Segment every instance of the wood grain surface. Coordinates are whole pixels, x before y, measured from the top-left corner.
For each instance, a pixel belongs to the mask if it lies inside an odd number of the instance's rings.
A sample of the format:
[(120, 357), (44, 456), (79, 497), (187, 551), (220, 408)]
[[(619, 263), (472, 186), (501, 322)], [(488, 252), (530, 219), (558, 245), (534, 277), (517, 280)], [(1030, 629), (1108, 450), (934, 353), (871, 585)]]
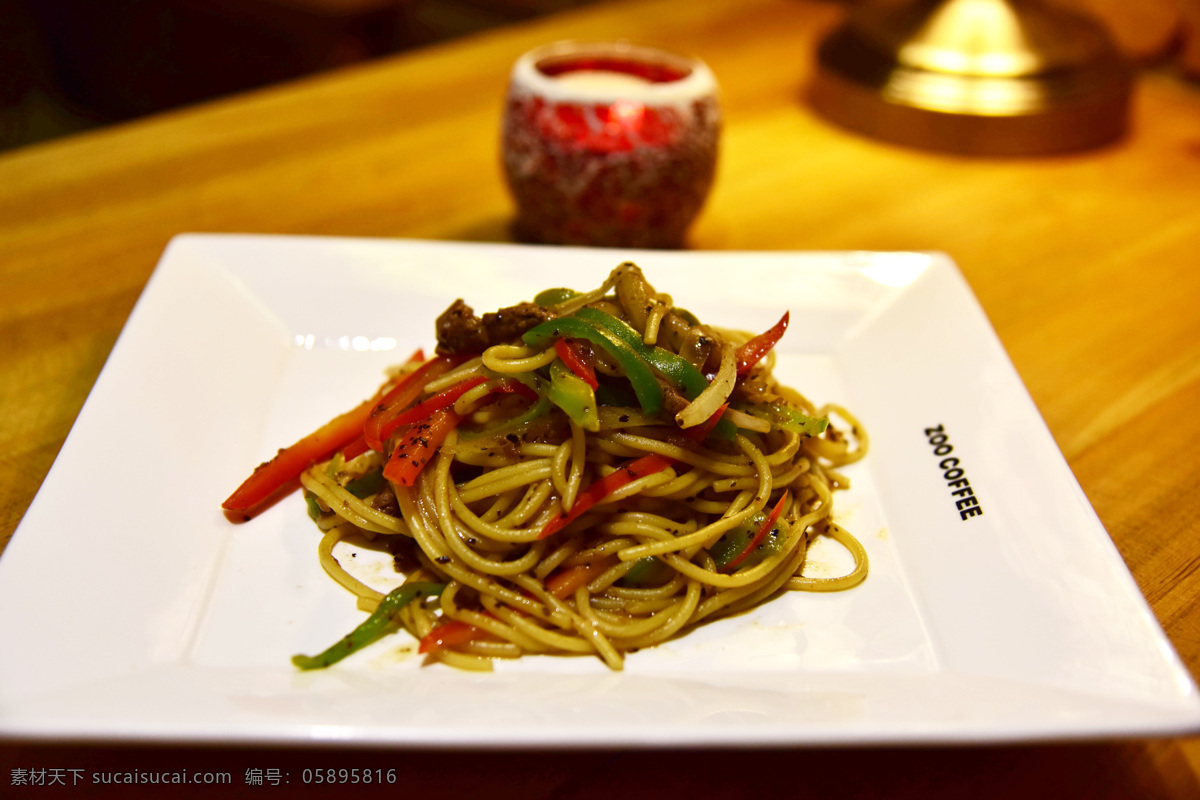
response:
[[(171, 237), (186, 230), (508, 241), (512, 209), (498, 164), (498, 125), (507, 71), (521, 51), (558, 38), (628, 38), (699, 54), (720, 80), (726, 124), (718, 175), (710, 203), (692, 231), (690, 246), (699, 249), (943, 250), (959, 263), (1084, 490), (1193, 676), (1200, 676), (1200, 187), (1200, 88), (1166, 70), (1141, 74), (1128, 138), (1103, 149), (1075, 155), (1007, 160), (957, 157), (890, 146), (839, 129), (812, 114), (803, 100), (816, 42), (839, 18), (836, 5), (798, 0), (629, 0), (599, 5), (287, 85), (0, 155), (0, 541), (7, 542), (48, 471), (154, 265)], [(9, 742), (0, 747), (0, 787), (22, 768), (135, 769), (142, 764), (231, 770), (239, 787), (246, 769), (389, 764), (401, 768), (409, 792), (580, 800), (618, 795), (710, 798), (772, 796), (1040, 798), (1200, 797), (1200, 742), (1188, 739), (952, 749), (773, 752), (410, 753), (56, 745)]]

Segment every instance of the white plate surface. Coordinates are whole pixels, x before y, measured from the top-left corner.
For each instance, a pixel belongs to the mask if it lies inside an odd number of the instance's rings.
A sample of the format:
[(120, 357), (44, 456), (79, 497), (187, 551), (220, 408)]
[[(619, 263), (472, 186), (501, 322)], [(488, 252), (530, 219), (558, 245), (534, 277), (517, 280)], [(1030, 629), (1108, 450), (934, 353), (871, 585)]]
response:
[[(638, 252), (379, 240), (189, 235), (174, 239), (149, 283), (58, 459), (0, 563), (0, 736), (69, 739), (390, 744), (405, 746), (798, 745), (1020, 741), (1192, 733), (1200, 730), (1198, 694), (1055, 445), (961, 275), (946, 256), (908, 253), (712, 253)], [(757, 610), (629, 657), (624, 673), (611, 673), (598, 659), (541, 657), (500, 663), (492, 675), (422, 665), (406, 633), (393, 636), (324, 672), (300, 674), (288, 658), (329, 645), (364, 617), (317, 565), (317, 535), (296, 495), (246, 525), (230, 525), (218, 506), (252, 466), (372, 393), (386, 366), (433, 342), (433, 318), (458, 296), (482, 312), (518, 302), (549, 286), (594, 287), (626, 257), (639, 262), (653, 284), (706, 321), (728, 327), (762, 330), (790, 308), (793, 323), (781, 345), (777, 372), (811, 399), (852, 408), (871, 433), (871, 454), (847, 471), (854, 485), (835, 499), (839, 518), (869, 549), (872, 573), (861, 587), (839, 594), (789, 594)], [(814, 552), (810, 569), (837, 569), (837, 546)], [(958, 507), (962, 486), (959, 469), (979, 505)], [(940, 427), (947, 437), (939, 455), (927, 429)]]

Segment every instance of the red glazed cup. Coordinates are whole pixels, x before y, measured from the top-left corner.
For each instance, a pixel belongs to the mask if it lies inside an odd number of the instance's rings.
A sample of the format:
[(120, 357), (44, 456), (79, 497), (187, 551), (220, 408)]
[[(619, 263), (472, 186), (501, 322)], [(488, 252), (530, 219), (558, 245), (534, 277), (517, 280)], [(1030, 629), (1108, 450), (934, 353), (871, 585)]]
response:
[(517, 60), (512, 70), (503, 124), (503, 157), (507, 180), (517, 205), (515, 232), (520, 240), (540, 243), (657, 248), (682, 247), (687, 228), (700, 211), (713, 183), (721, 124), (716, 81), (704, 62), (665, 51), (622, 43), (561, 42), (530, 51)]

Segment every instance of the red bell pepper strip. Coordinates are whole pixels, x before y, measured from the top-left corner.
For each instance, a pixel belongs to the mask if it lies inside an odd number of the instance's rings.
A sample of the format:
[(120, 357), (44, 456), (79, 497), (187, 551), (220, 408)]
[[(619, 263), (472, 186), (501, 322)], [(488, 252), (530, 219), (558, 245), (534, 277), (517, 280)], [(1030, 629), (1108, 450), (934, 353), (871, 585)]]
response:
[(489, 633), (477, 627), (458, 620), (448, 620), (433, 627), (420, 641), (418, 648), (418, 654), (435, 653), (444, 649), (491, 637)]
[[(329, 459), (335, 453), (342, 450), (348, 460), (366, 451), (361, 442), (363, 428), (376, 407), (399, 388), (388, 383), (384, 385), (374, 397), (329, 422), (316, 431), (289, 447), (280, 450), (273, 459), (260, 465), (221, 506), (225, 511), (240, 514), (243, 520), (248, 520), (256, 508), (277, 497), (286, 486), (290, 492), (302, 472), (313, 464)], [(418, 349), (410, 357), (408, 363), (424, 360), (423, 350)]]
[(448, 435), (463, 418), (448, 407), (434, 411), (428, 418), (412, 424), (407, 432), (394, 448), (383, 471), (384, 477), (394, 483), (404, 486), (412, 486), (418, 476)]
[(732, 572), (756, 548), (774, 527), (790, 494), (786, 489), (771, 511), (750, 540), (744, 550), (732, 559), (721, 569), (725, 572)]
[(508, 393), (517, 394), (531, 401), (537, 401), (539, 397), (538, 393), (533, 389), (518, 380), (502, 380), (494, 386), (489, 394)]
[(562, 529), (607, 497), (634, 480), (662, 471), (675, 463), (673, 459), (659, 454), (652, 453), (632, 461), (619, 468), (593, 483), (578, 496), (569, 513), (552, 520), (543, 528), (539, 535), (539, 539), (546, 538)]
[(594, 366), (588, 358), (589, 353), (576, 341), (571, 339), (561, 338), (556, 340), (554, 346), (559, 358), (568, 369), (586, 383), (593, 390), (597, 389), (599, 385), (595, 372)]
[[(465, 380), (433, 396), (390, 419), (379, 428), (378, 432), (385, 441), (399, 428), (429, 417), (434, 411), (452, 406), (461, 397), (470, 390), (484, 383), (489, 379), (485, 376), (476, 376)], [(514, 393), (531, 400), (537, 400), (537, 393), (517, 380), (502, 380), (492, 387), (486, 396), (490, 398), (491, 394)]]
[(310, 465), (326, 460), (359, 437), (366, 419), (377, 402), (377, 398), (372, 398), (333, 420), (289, 447), (280, 450), (274, 458), (258, 466), (254, 471), (222, 505), (226, 511), (241, 512), (246, 520), (250, 518), (250, 511), (296, 480)]
[(416, 370), (400, 379), (399, 383), (386, 393), (371, 409), (362, 429), (367, 445), (372, 449), (382, 452), (388, 435), (381, 435), (381, 431), (391, 418), (406, 409), (417, 399), (428, 382), (464, 361), (467, 357), (459, 355), (443, 355), (428, 361)]
[(366, 443), (365, 437), (360, 435), (357, 439), (346, 445), (342, 450), (342, 456), (345, 461), (350, 461), (371, 449)]
[(655, 415), (661, 412), (664, 400), (662, 392), (650, 363), (622, 337), (620, 325), (632, 332), (627, 324), (602, 312), (598, 312), (601, 322), (589, 321), (576, 316), (552, 318), (522, 334), (522, 340), (531, 347), (544, 348), (561, 338), (583, 339), (602, 349), (612, 357), (624, 372), (642, 408), (647, 414)]
[(487, 376), (476, 376), (467, 379), (451, 387), (392, 417), (378, 427), (378, 431), (381, 441), (386, 441), (388, 437), (402, 426), (406, 426), (430, 416), (434, 411), (452, 406), (461, 396), (471, 389), (487, 381)]
[(703, 442), (713, 430), (721, 420), (729, 405), (728, 401), (719, 406), (709, 419), (699, 425), (684, 430), (683, 434), (690, 440), (697, 443)]
[(737, 352), (737, 366), (736, 371), (739, 376), (747, 373), (774, 347), (784, 334), (789, 323), (790, 311), (785, 313), (776, 325), (742, 345)]
[(618, 562), (615, 556), (597, 558), (584, 563), (566, 567), (556, 572), (547, 578), (544, 585), (549, 594), (560, 599), (564, 599), (574, 594), (577, 589), (587, 584), (593, 577)]

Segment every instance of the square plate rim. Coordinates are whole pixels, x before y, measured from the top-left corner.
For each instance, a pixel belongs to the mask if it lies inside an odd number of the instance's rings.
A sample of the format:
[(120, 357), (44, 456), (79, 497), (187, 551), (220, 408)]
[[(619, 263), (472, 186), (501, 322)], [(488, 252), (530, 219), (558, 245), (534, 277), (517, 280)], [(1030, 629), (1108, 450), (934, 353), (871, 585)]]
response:
[[(948, 728), (906, 732), (900, 729), (856, 730), (850, 728), (828, 740), (835, 744), (893, 744), (1055, 740), (1117, 735), (1174, 735), (1200, 730), (1200, 712), (1193, 701), (1171, 710), (1162, 718), (1106, 728), (1102, 725), (1047, 727), (1036, 730), (984, 726), (975, 730), (968, 724), (953, 730)], [(125, 349), (125, 339), (142, 307), (156, 302), (155, 282), (184, 254), (199, 249), (243, 246), (286, 247), (323, 244), (392, 248), (429, 248), (433, 251), (513, 252), (514, 248), (532, 247), (543, 253), (544, 248), (522, 245), (340, 237), (233, 234), (183, 234), (173, 239), (160, 260), (108, 360)], [(229, 741), (231, 733), (220, 726), (193, 725), (171, 726), (139, 724), (132, 723), (114, 738), (121, 740)], [(4, 705), (0, 703), (0, 738), (14, 735), (53, 739), (64, 737), (113, 739), (112, 735), (101, 735), (98, 725), (89, 732), (87, 724), (66, 729), (51, 724), (40, 726), (27, 719), (19, 725), (9, 725), (5, 718)], [(776, 259), (803, 258), (847, 258), (854, 254), (834, 251), (695, 251), (666, 254), (668, 258), (686, 260), (691, 257), (726, 259), (739, 257)], [(971, 302), (1001, 354), (1004, 349), (956, 264), (945, 253), (925, 252), (930, 264), (949, 271)], [(243, 740), (234, 734), (233, 740), (299, 744), (312, 743), (331, 744), (329, 740), (298, 729), (270, 731), (271, 726), (263, 726)], [(352, 744), (396, 744), (412, 747), (431, 746), (431, 742), (385, 730), (362, 730)], [(743, 744), (802, 744), (810, 747), (821, 743), (793, 733), (781, 736), (755, 731), (740, 738)], [(436, 739), (432, 746), (462, 745), (481, 747), (496, 746), (496, 740), (488, 735), (474, 738), (460, 732), (456, 738)], [(680, 730), (666, 742), (646, 741), (642, 745), (710, 745), (716, 743), (707, 735), (691, 736)], [(60, 461), (68, 450), (74, 429), (26, 515), (27, 519), (44, 494), (53, 493)], [(619, 743), (625, 739), (601, 732), (593, 735), (576, 736), (564, 744), (571, 746), (587, 746)], [(587, 253), (589, 259), (606, 252), (580, 248), (554, 248), (558, 254)], [(531, 734), (516, 746), (545, 746), (551, 742)], [(29, 536), (23, 519), (9, 546)], [(96, 393), (110, 367), (107, 362), (91, 393)], [(665, 255), (656, 251), (629, 251), (649, 257)], [(0, 559), (0, 578), (13, 571), (4, 569), (6, 558)], [(90, 393), (81, 418), (93, 399)], [(882, 254), (853, 251), (869, 256)], [(1097, 519), (1099, 531), (1108, 537)]]

